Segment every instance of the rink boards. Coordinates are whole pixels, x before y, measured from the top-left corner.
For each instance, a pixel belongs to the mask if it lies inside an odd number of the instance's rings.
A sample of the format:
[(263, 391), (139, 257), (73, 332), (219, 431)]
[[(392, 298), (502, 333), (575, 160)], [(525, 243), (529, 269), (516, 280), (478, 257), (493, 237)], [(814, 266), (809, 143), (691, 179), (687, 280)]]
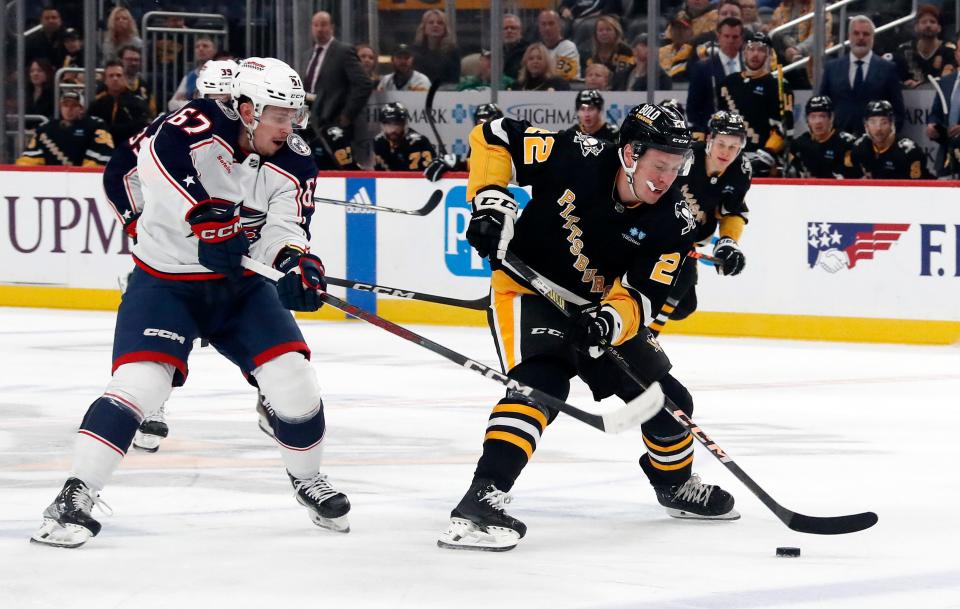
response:
[[(922, 184), (825, 181), (757, 181), (748, 196), (751, 217), (741, 242), (748, 263), (740, 277), (718, 277), (707, 263), (700, 266), (699, 312), (684, 322), (670, 322), (667, 332), (715, 335), (940, 344), (960, 341), (960, 214), (956, 183), (932, 182)], [(426, 217), (381, 213), (317, 204), (312, 225), (312, 248), (321, 255), (331, 276), (473, 300), (488, 292), (489, 267), (471, 251), (464, 237), (469, 213), (463, 177), (431, 184), (421, 178), (389, 174), (327, 174), (318, 180), (317, 196), (410, 209), (421, 207), (437, 187), (444, 192), (441, 204)], [(132, 268), (130, 248), (103, 193), (99, 171), (23, 170), (7, 167), (0, 179), (0, 305), (112, 310), (119, 301), (118, 280)], [(352, 291), (346, 295), (351, 302), (402, 323), (485, 324), (484, 313)], [(326, 309), (316, 316), (328, 319), (343, 318)], [(525, 192), (515, 189), (521, 205), (528, 198)]]

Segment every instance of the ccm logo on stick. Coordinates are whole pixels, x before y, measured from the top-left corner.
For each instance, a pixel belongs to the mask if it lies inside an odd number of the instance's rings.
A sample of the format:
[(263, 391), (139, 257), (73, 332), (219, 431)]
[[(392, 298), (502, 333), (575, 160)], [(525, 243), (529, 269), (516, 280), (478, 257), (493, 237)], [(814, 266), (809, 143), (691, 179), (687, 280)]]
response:
[(164, 329), (149, 328), (144, 330), (143, 335), (146, 336), (155, 336), (161, 338), (169, 339), (183, 344), (185, 343), (185, 337)]

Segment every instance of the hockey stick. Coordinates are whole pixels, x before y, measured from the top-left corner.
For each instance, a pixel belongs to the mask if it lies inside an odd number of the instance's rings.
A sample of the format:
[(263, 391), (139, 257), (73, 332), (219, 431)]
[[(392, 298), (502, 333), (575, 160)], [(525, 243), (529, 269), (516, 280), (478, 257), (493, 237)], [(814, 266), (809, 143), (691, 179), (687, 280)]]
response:
[(439, 190), (435, 190), (430, 196), (425, 205), (418, 209), (408, 210), (378, 205), (357, 203), (315, 196), (313, 200), (316, 203), (321, 203), (346, 207), (360, 210), (389, 212), (417, 216), (424, 216), (428, 214), (437, 207), (443, 198), (443, 191)]
[[(665, 397), (663, 409), (685, 428), (729, 470), (767, 507), (789, 528), (798, 532), (827, 535), (852, 533), (872, 527), (878, 520), (877, 514), (870, 512), (832, 517), (820, 517), (810, 516), (791, 511), (778, 503), (737, 465), (729, 455), (706, 434), (691, 418), (672, 402), (669, 397)], [(508, 250), (504, 263), (524, 279), (537, 291), (568, 316), (576, 314), (568, 307), (565, 299), (546, 284), (540, 276)], [(630, 365), (617, 351), (604, 341), (601, 346), (608, 355), (635, 381), (642, 387), (646, 387)], [(649, 387), (660, 385), (656, 383)]]
[(446, 148), (436, 126), (433, 114), (433, 107), (434, 99), (441, 83), (438, 78), (437, 81), (433, 83), (428, 91), (425, 103), (425, 113), (427, 121), (437, 142), (438, 150), (441, 156), (446, 156)]
[(472, 300), (465, 300), (389, 287), (375, 284), (360, 282), (347, 279), (342, 279), (326, 276), (325, 278), (328, 284), (355, 290), (375, 293), (375, 294), (392, 296), (411, 300), (415, 300), (481, 311), (488, 308), (490, 300), (489, 295)]
[[(590, 413), (562, 401), (546, 393), (518, 382), (504, 374), (417, 334), (403, 327), (348, 303), (326, 292), (318, 292), (321, 301), (343, 311), (349, 315), (367, 322), (431, 351), (465, 368), (497, 382), (546, 406), (553, 408), (606, 433), (618, 433), (646, 421), (663, 407), (664, 395), (660, 392), (651, 392), (650, 396), (642, 395), (628, 403), (602, 414)], [(283, 277), (283, 273), (267, 265), (244, 256), (242, 262), (244, 267), (274, 281)]]
[(689, 253), (688, 257), (696, 259), (701, 259), (711, 263), (715, 265), (715, 266), (722, 265), (722, 260), (713, 256), (699, 252), (694, 250)]

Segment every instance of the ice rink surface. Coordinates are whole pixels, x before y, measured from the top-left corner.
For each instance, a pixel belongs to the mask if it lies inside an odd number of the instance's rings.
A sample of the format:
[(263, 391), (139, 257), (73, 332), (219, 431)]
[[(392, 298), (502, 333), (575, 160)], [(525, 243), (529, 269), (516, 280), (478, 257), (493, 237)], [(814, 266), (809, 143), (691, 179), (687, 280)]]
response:
[[(104, 531), (83, 548), (68, 551), (27, 543), (68, 472), (75, 428), (108, 379), (114, 314), (0, 308), (0, 608), (257, 607), (383, 608), (666, 609), (807, 607), (929, 609), (960, 607), (960, 477), (957, 472), (960, 419), (960, 349), (673, 337), (661, 341), (696, 402), (695, 420), (781, 504), (812, 516), (875, 510), (880, 524), (865, 532), (830, 538), (789, 531), (709, 454), (699, 448), (695, 470), (734, 493), (742, 519), (734, 522), (689, 522), (667, 518), (636, 463), (643, 446), (639, 430), (609, 436), (563, 416), (548, 429), (536, 455), (515, 486), (509, 511), (529, 525), (528, 535), (515, 550), (502, 554), (440, 550), (434, 542), (471, 478), (491, 405), (502, 395), (500, 386), (448, 363), (435, 355), (364, 323), (302, 323), (322, 383), (328, 427), (325, 470), (353, 502), (349, 535), (318, 530), (294, 499), (277, 451), (256, 425), (254, 392), (235, 369), (211, 349), (194, 350), (189, 381), (167, 404), (171, 435), (154, 455), (131, 452), (103, 495), (115, 514), (100, 517)], [(492, 365), (496, 356), (486, 330), (419, 326), (418, 332)], [(592, 408), (587, 388), (576, 381), (569, 402)], [(801, 546), (801, 558), (775, 558), (776, 546)]]

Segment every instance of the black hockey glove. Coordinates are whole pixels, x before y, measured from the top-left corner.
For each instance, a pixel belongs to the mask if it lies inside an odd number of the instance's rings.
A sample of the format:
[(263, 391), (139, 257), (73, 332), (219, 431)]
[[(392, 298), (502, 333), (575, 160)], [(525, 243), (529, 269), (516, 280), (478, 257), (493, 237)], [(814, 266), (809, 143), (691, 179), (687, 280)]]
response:
[(594, 309), (582, 312), (572, 323), (567, 334), (567, 340), (573, 344), (577, 350), (586, 353), (593, 358), (599, 357), (603, 353), (599, 345), (603, 342), (610, 344), (620, 333), (618, 320), (619, 316), (612, 307), (604, 306), (598, 311)]
[(456, 164), (457, 159), (456, 155), (451, 154), (447, 154), (433, 160), (425, 169), (423, 174), (426, 179), (431, 182), (436, 182), (440, 180), (446, 172), (453, 170)]
[(509, 242), (513, 236), (518, 207), (516, 202), (509, 193), (497, 187), (488, 187), (478, 191), (472, 203), (473, 213), (467, 229), (466, 237), (471, 246), (475, 249), (480, 257), (487, 258), (493, 267), (505, 256)]
[(190, 225), (193, 232), (199, 239), (198, 250), (199, 263), (214, 272), (222, 274), (233, 281), (242, 278), (244, 271), (240, 259), (249, 251), (249, 242), (242, 229), (239, 217), (236, 213), (236, 205), (221, 199), (209, 199), (198, 204), (188, 211), (185, 218)]
[(745, 265), (745, 257), (735, 240), (729, 237), (721, 237), (715, 245), (713, 252), (714, 257), (720, 259), (721, 263), (717, 264), (715, 268), (719, 274), (732, 276), (740, 273), (743, 269)]
[(275, 267), (285, 275), (277, 281), (277, 288), (280, 301), (285, 308), (295, 311), (317, 311), (323, 304), (319, 297), (318, 290), (326, 291), (327, 285), (324, 277), (325, 271), (322, 261), (315, 255), (292, 249), (287, 249), (280, 255), (280, 261)]

